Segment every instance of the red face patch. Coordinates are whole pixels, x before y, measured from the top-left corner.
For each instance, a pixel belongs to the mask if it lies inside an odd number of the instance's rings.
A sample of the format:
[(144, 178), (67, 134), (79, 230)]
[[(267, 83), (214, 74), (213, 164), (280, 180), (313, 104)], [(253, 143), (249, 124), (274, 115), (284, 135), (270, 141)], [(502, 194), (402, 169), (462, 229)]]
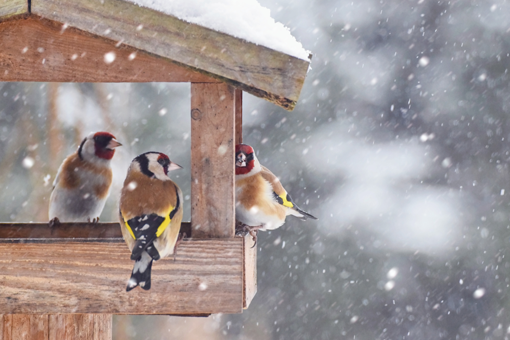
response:
[(254, 151), (252, 147), (248, 145), (244, 144), (237, 144), (236, 147), (236, 154), (235, 158), (236, 170), (236, 175), (243, 175), (249, 173), (253, 168), (255, 164), (254, 159)]
[(170, 163), (169, 157), (166, 155), (162, 153), (160, 153), (158, 157), (158, 162), (163, 168), (166, 175), (168, 175), (168, 170)]
[(111, 140), (115, 138), (113, 135), (107, 132), (98, 132), (96, 133), (95, 133), (93, 138), (95, 145), (95, 152), (96, 156), (102, 159), (109, 160), (113, 158), (115, 151), (114, 149), (108, 149), (107, 147)]
[(254, 151), (252, 147), (246, 144), (238, 144), (236, 145), (236, 149), (235, 151), (237, 156), (238, 152), (242, 152), (246, 154), (252, 154)]

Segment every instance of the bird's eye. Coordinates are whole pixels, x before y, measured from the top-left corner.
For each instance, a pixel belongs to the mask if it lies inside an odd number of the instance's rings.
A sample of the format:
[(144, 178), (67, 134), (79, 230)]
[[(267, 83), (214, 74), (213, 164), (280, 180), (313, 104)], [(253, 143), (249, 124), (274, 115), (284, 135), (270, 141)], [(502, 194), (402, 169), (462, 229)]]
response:
[(169, 165), (169, 160), (164, 158), (160, 158), (159, 160), (158, 158), (158, 163), (162, 166), (164, 167)]
[(108, 136), (98, 135), (93, 138), (96, 145), (100, 147), (105, 148), (111, 140), (112, 138)]

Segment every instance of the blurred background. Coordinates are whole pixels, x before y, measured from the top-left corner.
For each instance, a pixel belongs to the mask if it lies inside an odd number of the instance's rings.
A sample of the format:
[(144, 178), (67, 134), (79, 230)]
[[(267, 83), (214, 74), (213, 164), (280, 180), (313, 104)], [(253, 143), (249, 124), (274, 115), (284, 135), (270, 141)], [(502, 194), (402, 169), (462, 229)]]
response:
[[(318, 221), (303, 222), (289, 217), (280, 230), (258, 234), (258, 292), (249, 309), (240, 315), (216, 315), (206, 318), (114, 316), (114, 339), (510, 339), (510, 268), (508, 244), (510, 240), (510, 190), (508, 165), (510, 161), (510, 78), (510, 2), (503, 0), (486, 1), (364, 0), (354, 1), (324, 0), (258, 0), (270, 9), (273, 17), (290, 28), (294, 36), (315, 55), (296, 110), (289, 112), (249, 95), (244, 95), (244, 141), (256, 148), (260, 161), (279, 176), (299, 206), (319, 217)], [(171, 173), (185, 194), (185, 219), (189, 221), (190, 167), (190, 86), (179, 84), (78, 84), (0, 83), (0, 221), (46, 221), (51, 184), (61, 161), (76, 148), (85, 134), (95, 130), (109, 130), (124, 144), (113, 159), (115, 186), (101, 219), (114, 222), (118, 193), (131, 158), (149, 149), (165, 152), (186, 170)]]

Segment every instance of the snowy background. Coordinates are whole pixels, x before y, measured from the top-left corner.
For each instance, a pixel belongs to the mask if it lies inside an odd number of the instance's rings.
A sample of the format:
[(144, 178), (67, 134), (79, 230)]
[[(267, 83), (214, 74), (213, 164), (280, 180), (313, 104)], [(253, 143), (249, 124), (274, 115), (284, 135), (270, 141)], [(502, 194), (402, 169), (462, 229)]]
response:
[[(320, 219), (308, 223), (290, 218), (281, 229), (259, 235), (258, 292), (249, 309), (240, 315), (217, 315), (209, 318), (147, 317), (115, 317), (114, 339), (422, 339), (510, 339), (510, 266), (509, 258), (510, 224), (510, 118), (510, 39), (510, 4), (506, 1), (396, 1), (374, 0), (346, 1), (260, 0), (275, 19), (290, 28), (294, 36), (315, 56), (295, 112), (289, 112), (247, 94), (244, 98), (244, 140), (255, 148), (262, 163), (278, 174), (295, 201)], [(129, 162), (138, 153), (151, 149), (165, 152), (186, 170), (174, 173), (186, 197), (185, 218), (189, 220), (189, 150), (190, 146), (189, 85), (170, 84), (80, 84), (0, 83), (0, 219), (4, 221), (46, 221), (51, 182), (62, 159), (76, 148), (83, 135), (97, 129), (112, 131), (123, 144), (113, 162), (116, 184), (101, 220), (115, 220), (118, 191)]]

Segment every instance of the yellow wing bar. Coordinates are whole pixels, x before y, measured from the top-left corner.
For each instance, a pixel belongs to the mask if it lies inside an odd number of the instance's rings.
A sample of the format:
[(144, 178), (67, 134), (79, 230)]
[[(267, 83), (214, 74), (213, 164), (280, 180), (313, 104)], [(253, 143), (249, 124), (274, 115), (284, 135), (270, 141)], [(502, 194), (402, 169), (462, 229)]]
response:
[(281, 200), (280, 204), (284, 205), (285, 206), (290, 208), (294, 208), (294, 204), (289, 200), (286, 198), (288, 197), (287, 193), (284, 193), (278, 196)]

